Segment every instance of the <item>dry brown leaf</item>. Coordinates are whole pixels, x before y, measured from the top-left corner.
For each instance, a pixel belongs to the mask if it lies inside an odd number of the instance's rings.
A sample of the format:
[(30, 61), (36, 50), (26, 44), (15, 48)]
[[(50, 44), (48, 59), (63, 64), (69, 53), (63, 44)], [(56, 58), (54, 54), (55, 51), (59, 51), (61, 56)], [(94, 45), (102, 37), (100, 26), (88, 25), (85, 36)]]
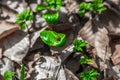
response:
[(111, 55), (111, 50), (109, 46), (109, 39), (107, 30), (104, 28), (98, 28), (98, 32), (96, 33), (95, 40), (95, 44), (94, 42), (97, 53), (97, 56), (101, 57), (99, 58), (102, 59), (105, 63), (106, 59), (109, 60)]
[(4, 56), (8, 57), (8, 58), (17, 62), (20, 63), (22, 62), (22, 60), (25, 56), (28, 51), (30, 44), (29, 39), (29, 35), (28, 35), (25, 33), (21, 31), (18, 31), (16, 32), (12, 35), (6, 38), (3, 43), (5, 48), (5, 51), (3, 53)]
[(0, 60), (2, 57), (2, 48), (0, 48)]
[(115, 41), (111, 41), (112, 45), (111, 44), (113, 51), (113, 55), (111, 57), (113, 64), (116, 65), (120, 70), (120, 38), (116, 39), (113, 40)]
[(105, 80), (115, 80), (113, 76), (111, 77), (102, 79)]
[(37, 74), (35, 78), (32, 80), (38, 80), (43, 79), (48, 80), (46, 79), (51, 80), (67, 80), (65, 74), (63, 67), (61, 66), (61, 62), (59, 58), (54, 57), (50, 57), (46, 56), (47, 57), (43, 56), (37, 61), (37, 62), (35, 66), (35, 71)]
[[(44, 28), (39, 31), (35, 32), (31, 34), (28, 34), (22, 31), (19, 31), (19, 30), (12, 35), (6, 38), (3, 43), (5, 48), (5, 52), (4, 50), (3, 55), (11, 59), (12, 60), (14, 60), (16, 62), (21, 63), (23, 58), (25, 57), (28, 52), (29, 49), (32, 48), (37, 39), (38, 39), (40, 32), (47, 28), (46, 26), (45, 28)], [(37, 45), (41, 45), (41, 46), (43, 45), (39, 44)]]
[(120, 35), (120, 13), (113, 11), (115, 10), (108, 9), (107, 10), (103, 12), (103, 13), (99, 15), (99, 24), (104, 27), (108, 30), (108, 34), (111, 35)]
[(78, 31), (78, 36), (81, 37), (86, 41), (92, 46), (94, 46), (94, 40), (95, 34), (93, 30), (93, 26), (95, 25), (93, 25), (91, 20), (90, 20), (82, 27), (84, 28), (80, 29), (79, 33)]
[(5, 37), (18, 30), (19, 29), (19, 25), (17, 25), (14, 23), (7, 22), (5, 21), (1, 21), (0, 24), (0, 40)]
[(120, 0), (109, 0), (112, 2), (117, 5), (120, 5)]
[(14, 10), (5, 5), (0, 4), (2, 5), (1, 9), (2, 9), (1, 17), (5, 19), (7, 20), (5, 21), (14, 22), (16, 21), (16, 16), (17, 12)]

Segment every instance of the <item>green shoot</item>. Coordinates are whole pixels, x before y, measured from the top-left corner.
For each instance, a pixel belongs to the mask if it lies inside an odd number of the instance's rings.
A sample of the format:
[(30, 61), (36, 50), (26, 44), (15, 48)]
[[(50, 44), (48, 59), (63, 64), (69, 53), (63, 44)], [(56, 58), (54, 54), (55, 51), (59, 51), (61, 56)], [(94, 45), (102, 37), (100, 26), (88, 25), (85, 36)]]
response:
[(97, 80), (96, 77), (97, 76), (100, 74), (95, 70), (88, 70), (88, 72), (81, 72), (80, 74), (80, 78), (81, 76), (82, 80)]
[(24, 79), (25, 77), (25, 71), (24, 64), (22, 64), (20, 75), (20, 80), (26, 80)]
[(88, 44), (84, 41), (82, 40), (78, 40), (76, 38), (73, 42), (74, 47), (73, 50), (75, 52), (83, 51), (83, 49), (81, 49), (87, 45)]
[(41, 40), (46, 44), (50, 46), (57, 46), (62, 47), (66, 42), (66, 35), (61, 33), (56, 33), (58, 32), (47, 30), (45, 30), (41, 32), (40, 35)]
[(62, 0), (44, 0), (43, 4), (41, 4), (37, 5), (36, 10), (37, 12), (45, 9), (50, 9), (48, 10), (55, 8), (53, 9), (60, 10), (60, 8), (62, 5)]
[(104, 0), (93, 0), (93, 3), (87, 3), (83, 2), (79, 5), (79, 9), (78, 14), (80, 14), (82, 16), (87, 12), (85, 11), (90, 11), (94, 13), (100, 13), (106, 10), (106, 9), (107, 8), (102, 5), (103, 1)]
[(10, 72), (6, 71), (3, 76), (5, 80), (12, 80), (13, 75), (14, 77), (15, 72)]
[(31, 21), (33, 19), (33, 15), (32, 11), (28, 10), (26, 10), (16, 15), (17, 20), (16, 23), (16, 24), (20, 24), (21, 25), (21, 29), (25, 29), (27, 26), (26, 22), (29, 21)]
[(47, 23), (52, 24), (56, 24), (58, 21), (59, 16), (58, 12), (56, 13), (47, 13), (43, 14), (43, 16)]
[(89, 62), (93, 62), (95, 60), (88, 58), (86, 55), (80, 58), (80, 64), (85, 64)]
[[(59, 15), (58, 10), (60, 10), (60, 8), (62, 5), (62, 0), (44, 0), (43, 4), (41, 4), (37, 5), (36, 10), (38, 12), (44, 10), (48, 10), (46, 13), (42, 14), (43, 17), (48, 24), (56, 24), (58, 21)], [(49, 12), (53, 12), (54, 13), (49, 13)]]

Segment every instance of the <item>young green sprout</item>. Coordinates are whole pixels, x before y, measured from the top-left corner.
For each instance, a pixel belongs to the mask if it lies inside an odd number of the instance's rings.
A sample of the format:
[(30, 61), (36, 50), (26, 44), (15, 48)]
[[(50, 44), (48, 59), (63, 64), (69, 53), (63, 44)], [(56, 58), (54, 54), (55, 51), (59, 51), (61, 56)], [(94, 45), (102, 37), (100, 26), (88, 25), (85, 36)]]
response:
[(100, 13), (106, 10), (106, 9), (107, 8), (102, 5), (103, 1), (104, 0), (93, 0), (93, 3), (87, 3), (83, 2), (79, 5), (79, 9), (78, 13), (81, 17), (82, 16), (88, 11), (90, 11), (94, 13)]
[(83, 51), (83, 49), (81, 49), (87, 45), (87, 44), (85, 41), (81, 40), (77, 40), (76, 38), (73, 42), (74, 47), (73, 50), (75, 52), (79, 52)]
[(45, 30), (41, 32), (40, 35), (41, 40), (46, 44), (50, 46), (55, 46), (62, 47), (66, 42), (66, 35), (61, 33), (56, 33), (58, 32), (47, 30)]
[(5, 80), (12, 80), (12, 78), (15, 74), (15, 72), (10, 72), (6, 71), (3, 76)]
[(85, 55), (81, 57), (80, 60), (80, 64), (85, 64), (89, 62), (93, 62), (94, 60), (89, 58)]
[(20, 24), (22, 26), (19, 28), (24, 29), (27, 27), (27, 21), (29, 21), (33, 20), (33, 15), (32, 11), (28, 10), (24, 10), (24, 11), (16, 15), (17, 20), (16, 23), (16, 24)]
[(62, 5), (62, 0), (44, 0), (43, 4), (41, 4), (37, 5), (36, 10), (38, 12), (43, 10), (47, 10), (47, 12), (43, 14), (42, 15), (45, 20), (48, 24), (56, 24), (58, 21), (59, 15), (58, 10), (60, 10), (60, 8)]
[(57, 12), (53, 13), (47, 13), (43, 14), (43, 17), (47, 23), (52, 24), (56, 24), (58, 22), (59, 14), (60, 13)]
[(80, 78), (81, 76), (82, 80), (97, 80), (96, 77), (97, 76), (100, 74), (95, 70), (88, 70), (88, 72), (81, 72), (80, 74)]
[(25, 70), (24, 65), (23, 63), (21, 68), (20, 75), (20, 80), (25, 80)]

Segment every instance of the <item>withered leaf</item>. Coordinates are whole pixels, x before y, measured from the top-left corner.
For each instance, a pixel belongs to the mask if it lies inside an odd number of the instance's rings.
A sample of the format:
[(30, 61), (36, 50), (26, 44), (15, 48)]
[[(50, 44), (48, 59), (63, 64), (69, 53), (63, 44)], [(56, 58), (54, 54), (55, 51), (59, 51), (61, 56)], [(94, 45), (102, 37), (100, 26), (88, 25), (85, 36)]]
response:
[(14, 23), (3, 21), (1, 21), (0, 24), (0, 40), (4, 38), (5, 37), (6, 37), (19, 29), (19, 25), (17, 25)]

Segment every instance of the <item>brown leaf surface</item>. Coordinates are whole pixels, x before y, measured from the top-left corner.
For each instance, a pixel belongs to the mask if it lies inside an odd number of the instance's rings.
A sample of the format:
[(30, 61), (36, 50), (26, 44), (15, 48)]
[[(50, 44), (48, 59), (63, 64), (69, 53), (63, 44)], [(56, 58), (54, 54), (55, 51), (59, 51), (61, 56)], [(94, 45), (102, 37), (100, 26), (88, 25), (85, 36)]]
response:
[(0, 40), (4, 38), (5, 37), (6, 37), (12, 33), (18, 30), (19, 29), (19, 25), (17, 25), (14, 23), (7, 22), (5, 21), (1, 21), (0, 24)]
[(98, 32), (96, 33), (95, 40), (95, 44), (94, 42), (97, 53), (97, 57), (98, 55), (104, 62), (107, 58), (109, 61), (111, 54), (111, 52), (109, 44), (109, 39), (107, 30), (104, 28), (98, 28)]
[(116, 12), (113, 10), (108, 8), (108, 9), (101, 14), (99, 16), (99, 24), (103, 27), (104, 27), (108, 30), (108, 34), (111, 35), (120, 35), (120, 13)]
[(0, 74), (0, 80), (5, 80), (3, 76)]
[(112, 46), (113, 54), (111, 57), (111, 61), (112, 60), (114, 65), (116, 65), (120, 70), (120, 38), (114, 39), (116, 38), (112, 39), (112, 44), (111, 42)]

